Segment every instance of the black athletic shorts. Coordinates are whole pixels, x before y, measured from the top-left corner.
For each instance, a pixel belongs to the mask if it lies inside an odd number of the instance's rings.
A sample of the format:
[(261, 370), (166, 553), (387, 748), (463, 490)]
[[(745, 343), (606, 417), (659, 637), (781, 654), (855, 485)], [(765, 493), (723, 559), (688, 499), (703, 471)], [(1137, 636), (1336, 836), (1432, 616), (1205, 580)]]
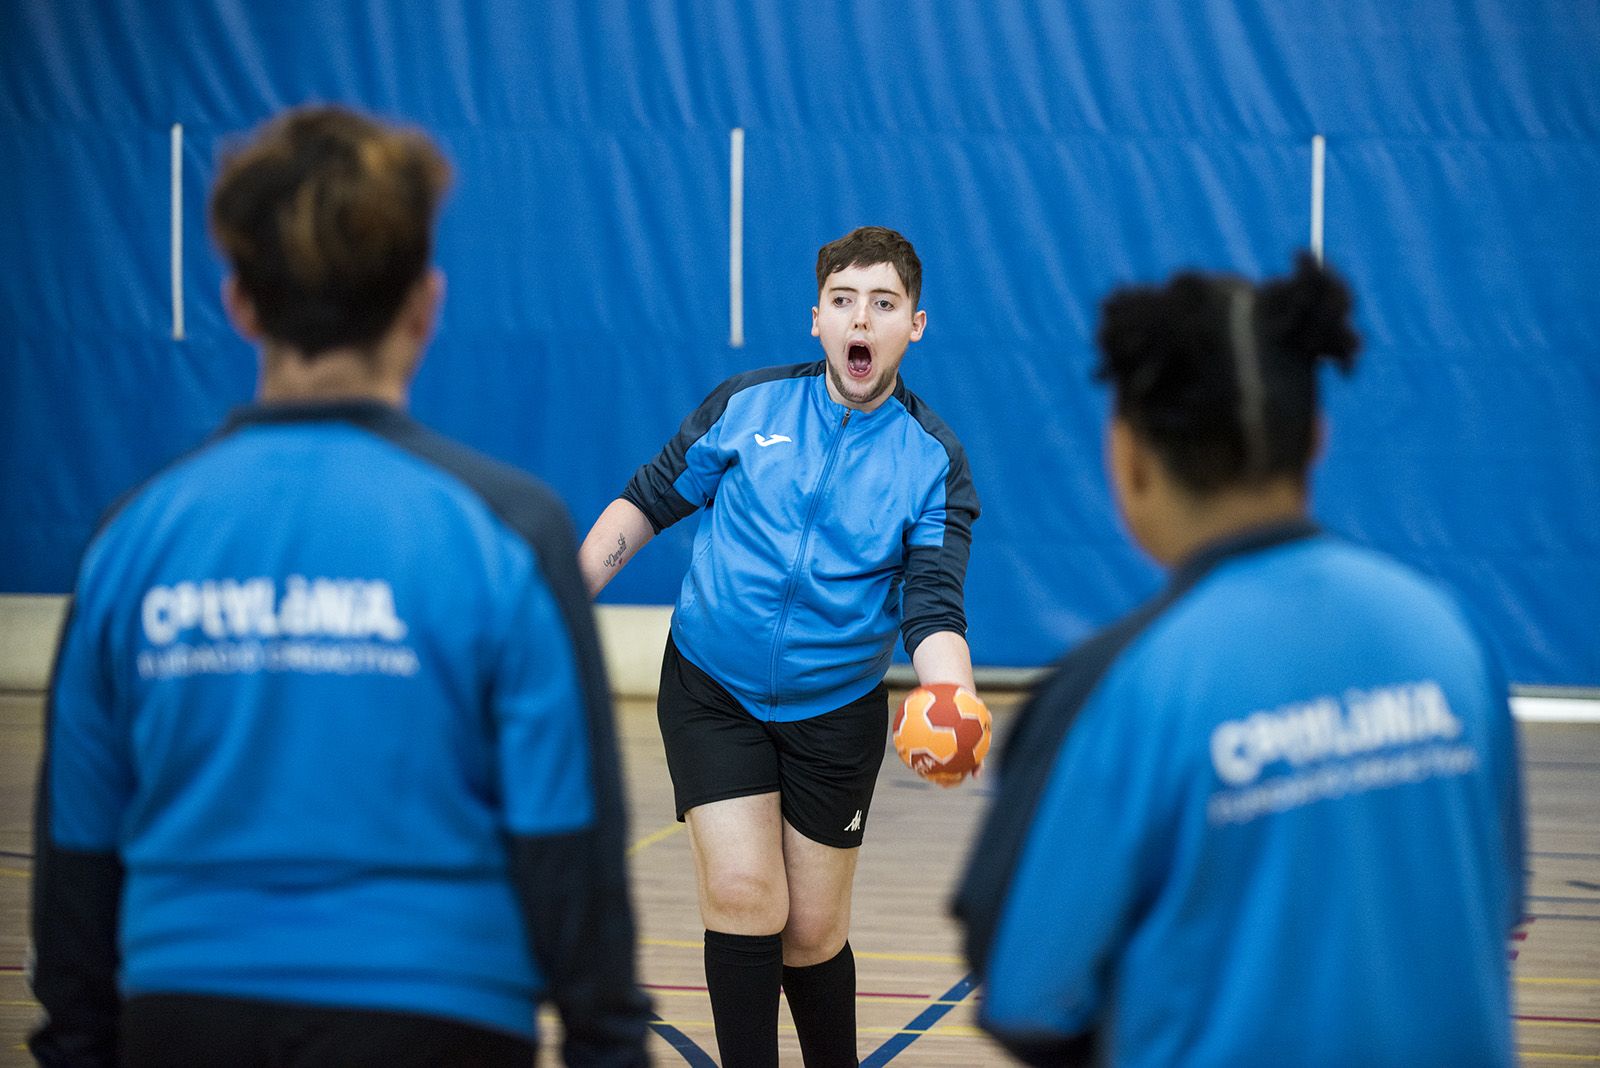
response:
[(783, 818), (809, 839), (840, 849), (860, 846), (888, 734), (887, 687), (881, 683), (862, 698), (835, 710), (795, 722), (765, 722), (748, 713), (721, 684), (681, 656), (669, 634), (664, 654), (657, 712), (680, 822), (689, 809), (716, 801), (778, 791)]
[(121, 1018), (121, 1064), (128, 1068), (425, 1068), (525, 1068), (535, 1063), (536, 1046), (526, 1039), (459, 1021), (400, 1012), (310, 1006), (276, 1001), (199, 995), (153, 994), (133, 996), (123, 1003)]

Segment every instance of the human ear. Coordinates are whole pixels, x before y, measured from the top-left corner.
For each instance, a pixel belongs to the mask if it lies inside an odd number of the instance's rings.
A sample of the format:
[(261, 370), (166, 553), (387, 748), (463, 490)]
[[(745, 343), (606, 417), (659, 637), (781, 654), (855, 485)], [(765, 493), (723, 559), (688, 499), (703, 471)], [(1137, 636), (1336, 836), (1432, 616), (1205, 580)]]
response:
[(222, 283), (221, 296), (226, 315), (236, 331), (248, 341), (257, 342), (263, 340), (259, 318), (255, 305), (239, 284), (237, 275), (229, 274)]

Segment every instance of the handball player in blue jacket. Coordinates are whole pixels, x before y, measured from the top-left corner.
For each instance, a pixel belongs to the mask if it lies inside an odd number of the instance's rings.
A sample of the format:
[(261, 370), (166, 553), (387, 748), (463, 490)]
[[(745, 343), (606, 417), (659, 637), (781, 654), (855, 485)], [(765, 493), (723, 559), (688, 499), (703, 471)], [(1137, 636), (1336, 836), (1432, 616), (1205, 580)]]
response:
[(704, 506), (690, 567), (675, 606), (657, 706), (677, 808), (692, 837), (705, 939), (705, 970), (724, 1068), (777, 1065), (778, 990), (787, 996), (808, 1068), (856, 1065), (854, 958), (848, 940), (852, 882), (889, 723), (883, 679), (898, 631), (921, 681), (973, 684), (963, 605), (963, 583), (978, 504), (964, 452), (946, 424), (901, 381), (898, 371), (907, 348), (924, 334), (920, 260), (904, 236), (882, 227), (861, 227), (820, 249), (811, 327), (825, 354), (821, 361), (746, 372), (719, 385), (598, 519), (579, 552), (589, 589), (598, 592), (655, 533)]
[(1117, 501), (1134, 538), (1172, 574), (1158, 600), (1080, 646), (1059, 664), (1014, 723), (1000, 766), (1000, 788), (955, 903), (982, 986), (981, 1025), (1027, 1063), (1209, 1066), (1508, 1065), (1514, 1062), (1506, 939), (1522, 913), (1523, 818), (1516, 745), (1504, 678), (1453, 595), (1393, 560), (1320, 532), (1307, 516), (1307, 476), (1319, 436), (1318, 362), (1350, 369), (1357, 349), (1345, 284), (1306, 255), (1291, 276), (1257, 286), (1234, 276), (1181, 273), (1165, 286), (1122, 290), (1106, 300), (1098, 341), (1113, 400), (1108, 459)]
[(558, 499), (532, 479), (428, 432), (404, 414), (410, 383), (435, 322), (443, 281), (430, 267), (434, 222), (449, 170), (430, 139), (341, 109), (316, 107), (275, 120), (225, 161), (210, 200), (210, 225), (231, 267), (223, 298), (234, 324), (261, 347), (258, 402), (236, 412), (208, 443), (155, 476), (116, 506), (86, 549), (51, 684), (36, 836), (34, 989), (48, 1016), (30, 1044), (42, 1065), (384, 1066), (533, 1064), (537, 1004), (552, 1000), (561, 1016), (569, 1065), (643, 1065), (648, 1006), (634, 980), (634, 926), (626, 884), (624, 815), (609, 696), (570, 521)]

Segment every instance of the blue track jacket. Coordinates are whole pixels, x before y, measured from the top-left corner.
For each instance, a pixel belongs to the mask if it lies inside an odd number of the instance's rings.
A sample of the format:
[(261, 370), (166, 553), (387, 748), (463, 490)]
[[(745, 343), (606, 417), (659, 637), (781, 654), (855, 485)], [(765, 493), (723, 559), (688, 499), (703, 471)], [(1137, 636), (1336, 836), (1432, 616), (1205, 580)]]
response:
[(827, 392), (824, 362), (749, 371), (725, 381), (689, 417), (657, 457), (639, 469), (622, 494), (645, 514), (657, 532), (706, 505), (673, 619), (673, 638), (683, 655), (726, 687), (754, 717), (791, 722), (829, 711), (862, 697), (881, 681), (890, 661), (897, 626), (909, 653), (930, 633), (966, 633), (962, 589), (978, 502), (964, 452), (945, 423), (899, 381), (891, 397), (871, 413), (837, 404)]
[(1385, 558), (1296, 525), (1256, 531), (1207, 551), (1178, 571), (1163, 598), (1072, 652), (1037, 691), (1011, 731), (1000, 766), (1000, 787), (955, 903), (983, 986), (981, 1024), (1028, 1063), (1209, 1066), (1512, 1065), (1507, 938), (1522, 908), (1523, 816), (1515, 738), (1504, 681), (1455, 603), (1435, 586)]
[(167, 469), (119, 505), (86, 550), (51, 687), (39, 796), (35, 893), (36, 991), (50, 1018), (32, 1045), (43, 1064), (112, 1063), (118, 994), (199, 994), (434, 1015), (533, 1038), (537, 1001), (554, 998), (568, 1026), (567, 1054), (572, 1063), (641, 1064), (648, 1007), (633, 981), (634, 926), (626, 887), (624, 815), (610, 701), (570, 522), (558, 499), (528, 478), (426, 431), (400, 412), (375, 403), (244, 408), (211, 443)]

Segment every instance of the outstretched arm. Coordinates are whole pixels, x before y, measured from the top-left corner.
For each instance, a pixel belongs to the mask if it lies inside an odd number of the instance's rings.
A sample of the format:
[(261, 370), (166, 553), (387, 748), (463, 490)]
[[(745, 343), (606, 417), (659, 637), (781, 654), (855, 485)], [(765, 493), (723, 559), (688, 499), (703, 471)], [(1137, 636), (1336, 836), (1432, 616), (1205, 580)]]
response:
[(964, 637), (952, 631), (940, 631), (929, 635), (918, 644), (912, 654), (912, 662), (920, 684), (924, 685), (943, 682), (959, 684), (976, 694), (969, 647)]
[(591, 598), (598, 594), (644, 544), (654, 537), (655, 530), (643, 511), (630, 501), (620, 498), (610, 504), (592, 526), (578, 551), (579, 567)]

